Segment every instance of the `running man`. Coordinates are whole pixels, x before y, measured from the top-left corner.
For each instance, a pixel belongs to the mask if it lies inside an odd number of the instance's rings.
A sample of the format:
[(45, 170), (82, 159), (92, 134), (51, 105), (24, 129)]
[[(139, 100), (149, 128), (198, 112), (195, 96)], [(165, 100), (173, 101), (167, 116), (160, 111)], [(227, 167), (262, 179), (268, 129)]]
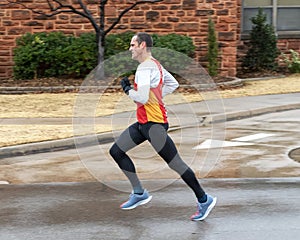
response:
[(131, 183), (133, 190), (129, 197), (129, 200), (123, 203), (120, 207), (125, 210), (132, 209), (140, 205), (148, 203), (153, 197), (144, 189), (136, 173), (135, 167), (132, 161), (126, 152), (138, 145), (147, 140), (168, 165), (172, 169), (178, 173), (186, 184), (192, 189), (197, 199), (197, 212), (191, 216), (191, 220), (197, 221), (205, 219), (216, 203), (216, 198), (206, 194), (200, 185), (194, 173), (181, 158), (174, 143), (167, 133), (169, 127), (167, 117), (166, 110), (163, 103), (163, 97), (173, 92), (179, 85), (177, 81), (156, 59), (152, 57), (151, 50), (153, 43), (152, 37), (146, 33), (138, 33), (132, 37), (129, 50), (132, 54), (132, 59), (140, 62), (135, 75), (134, 85), (133, 89), (127, 77), (122, 79), (121, 84), (124, 91), (137, 105), (137, 122), (128, 127), (120, 136), (110, 149), (110, 154)]

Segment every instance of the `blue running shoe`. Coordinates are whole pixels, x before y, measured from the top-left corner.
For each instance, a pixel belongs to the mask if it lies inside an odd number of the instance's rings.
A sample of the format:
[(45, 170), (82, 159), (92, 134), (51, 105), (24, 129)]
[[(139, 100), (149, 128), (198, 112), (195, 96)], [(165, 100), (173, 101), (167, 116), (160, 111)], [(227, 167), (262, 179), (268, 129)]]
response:
[(136, 208), (137, 206), (145, 204), (149, 202), (152, 198), (152, 195), (151, 197), (146, 189), (145, 189), (142, 195), (132, 193), (129, 197), (129, 200), (121, 204), (120, 208), (124, 210), (128, 210)]
[(196, 221), (201, 221), (205, 219), (209, 214), (210, 212), (216, 204), (218, 198), (207, 195), (207, 201), (204, 203), (197, 203), (197, 212), (195, 214), (191, 216), (191, 220)]

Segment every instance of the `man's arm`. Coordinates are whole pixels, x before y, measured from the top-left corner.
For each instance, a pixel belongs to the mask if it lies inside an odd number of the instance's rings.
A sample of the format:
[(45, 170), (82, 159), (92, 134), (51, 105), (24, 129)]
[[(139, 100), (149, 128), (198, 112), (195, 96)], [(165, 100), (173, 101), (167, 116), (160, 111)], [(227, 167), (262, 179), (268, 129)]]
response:
[(142, 71), (137, 71), (136, 74), (135, 78), (137, 79), (138, 83), (138, 87), (137, 91), (133, 89), (129, 90), (128, 94), (131, 99), (136, 102), (138, 102), (142, 104), (146, 104), (147, 103), (149, 99), (150, 85), (150, 77), (151, 73), (150, 69), (145, 70), (144, 68)]
[(162, 91), (162, 95), (163, 97), (173, 92), (179, 87), (179, 83), (178, 82), (167, 70), (163, 69), (164, 79), (164, 83)]

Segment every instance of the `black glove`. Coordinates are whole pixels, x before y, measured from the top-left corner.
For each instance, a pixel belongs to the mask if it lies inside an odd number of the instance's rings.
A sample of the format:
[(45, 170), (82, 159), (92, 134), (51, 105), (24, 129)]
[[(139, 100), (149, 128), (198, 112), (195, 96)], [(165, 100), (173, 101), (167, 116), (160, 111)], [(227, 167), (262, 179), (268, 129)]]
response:
[(128, 95), (129, 90), (133, 89), (132, 88), (129, 80), (128, 77), (124, 77), (121, 81), (121, 85), (123, 89), (124, 92)]

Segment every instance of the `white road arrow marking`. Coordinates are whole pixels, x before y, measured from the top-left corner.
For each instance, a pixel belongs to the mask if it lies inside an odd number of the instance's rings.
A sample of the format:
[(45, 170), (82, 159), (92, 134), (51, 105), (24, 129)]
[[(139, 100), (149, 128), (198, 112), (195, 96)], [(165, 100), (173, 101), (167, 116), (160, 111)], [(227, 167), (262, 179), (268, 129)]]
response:
[(239, 146), (252, 145), (254, 145), (254, 143), (240, 142), (223, 141), (219, 140), (207, 139), (209, 140), (205, 140), (204, 142), (197, 146), (192, 149), (198, 150), (196, 149), (220, 148), (223, 147)]
[(251, 141), (260, 139), (273, 136), (276, 134), (262, 133), (257, 133), (259, 134), (255, 134), (242, 137), (233, 139), (231, 140), (235, 141)]
[(3, 184), (9, 184), (9, 182), (5, 181), (0, 181), (0, 185)]
[(255, 134), (242, 137), (238, 138), (232, 139), (232, 141), (225, 141), (209, 139), (204, 141), (204, 142), (199, 145), (194, 147), (193, 149), (196, 150), (200, 149), (219, 148), (225, 147), (244, 146), (253, 145), (256, 143), (252, 142), (246, 142), (249, 141), (256, 140), (268, 137), (274, 136), (276, 134), (259, 133), (257, 134)]

